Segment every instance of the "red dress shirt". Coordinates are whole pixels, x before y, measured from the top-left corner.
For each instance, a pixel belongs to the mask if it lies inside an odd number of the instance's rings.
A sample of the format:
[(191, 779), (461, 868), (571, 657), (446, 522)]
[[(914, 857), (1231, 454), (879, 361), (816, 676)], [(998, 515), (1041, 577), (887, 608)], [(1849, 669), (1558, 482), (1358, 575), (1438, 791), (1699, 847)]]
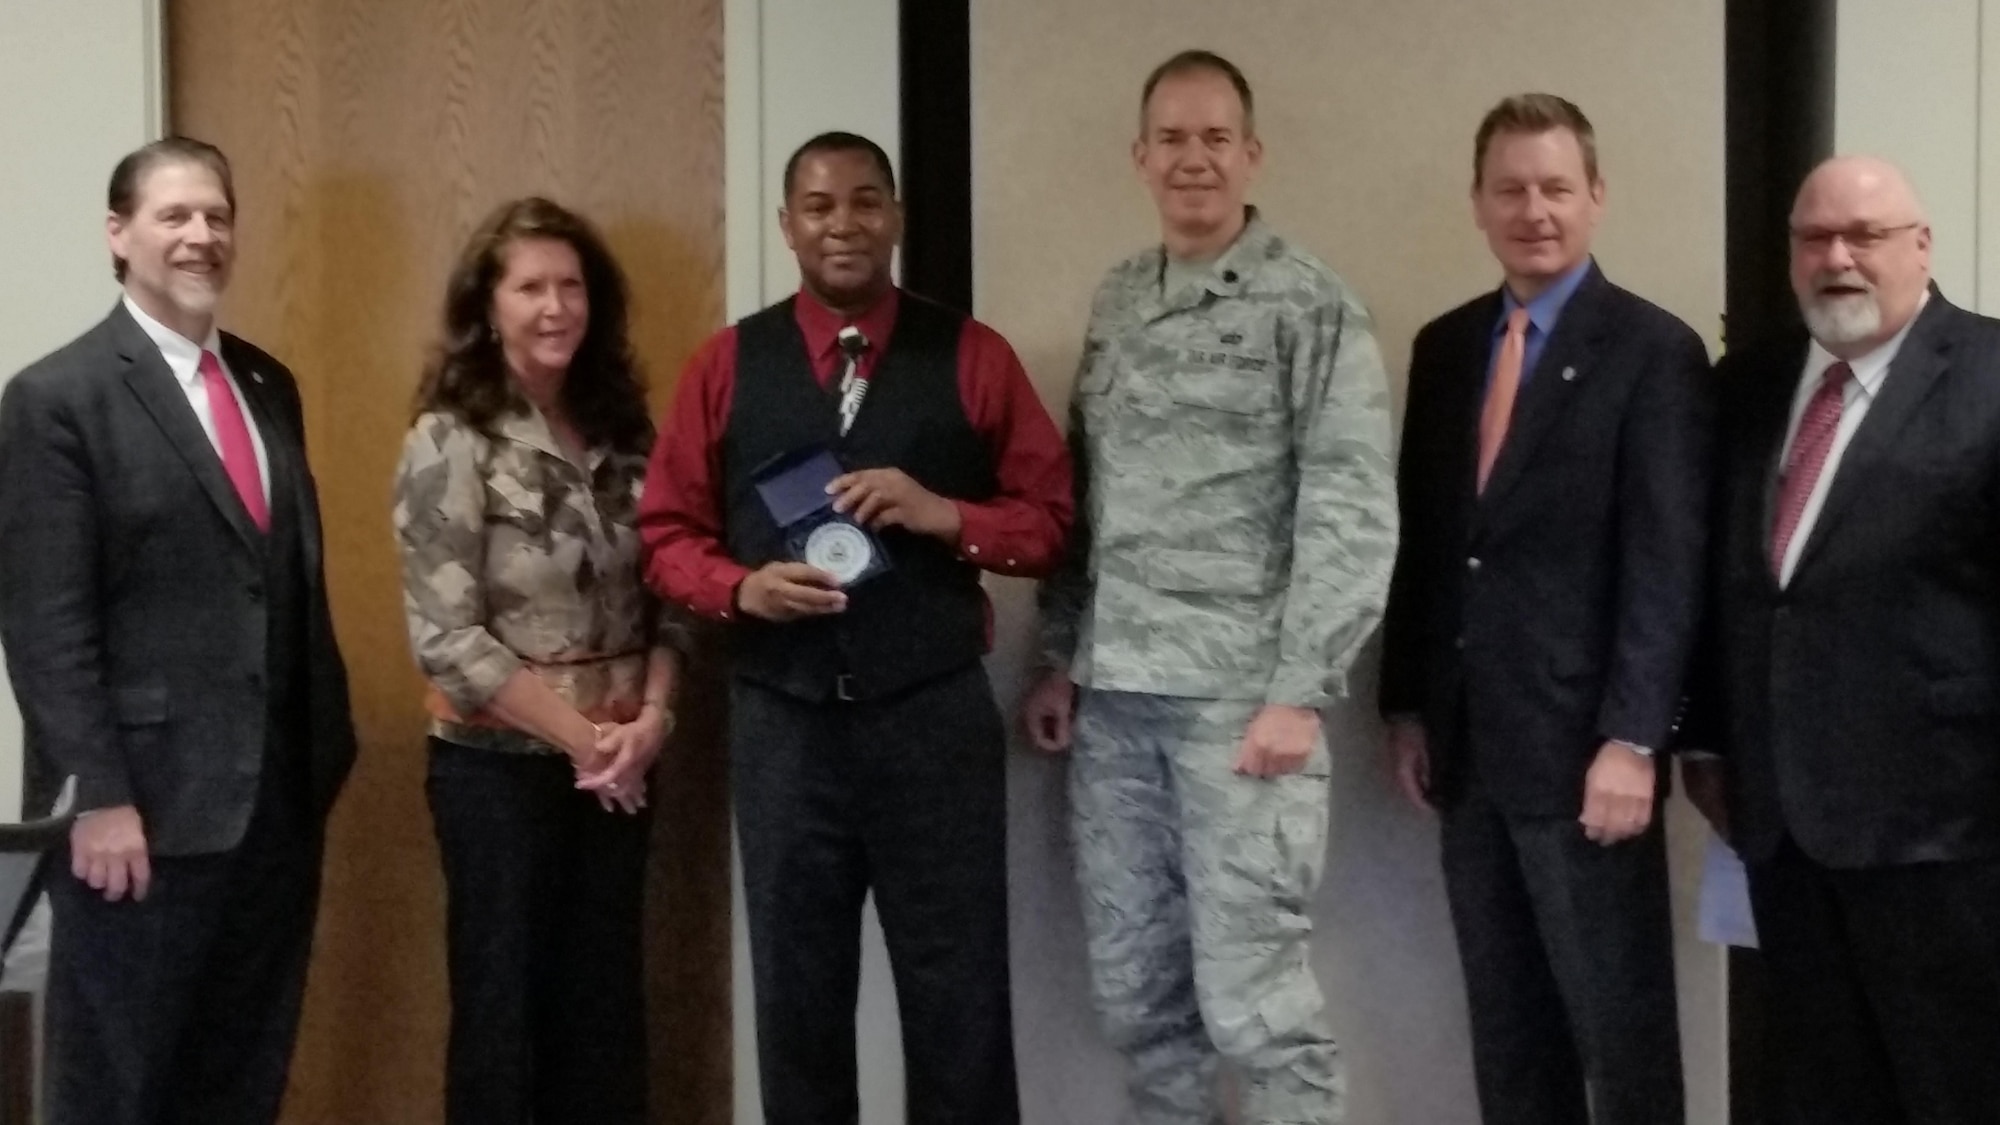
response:
[[(955, 500), (963, 524), (957, 548), (964, 559), (985, 570), (1013, 576), (1042, 577), (1058, 563), (1073, 515), (1072, 472), (1067, 448), (1010, 345), (993, 329), (967, 317), (958, 349), (957, 372), (961, 400), (972, 429), (985, 441), (993, 457), (999, 491), (982, 502)], [(735, 387), (736, 329), (731, 326), (711, 337), (688, 362), (651, 458), (638, 518), (649, 584), (658, 594), (711, 618), (730, 619), (735, 588), (750, 570), (730, 557), (724, 542), (721, 450)], [(871, 341), (859, 362), (859, 376), (868, 378), (891, 342), (901, 292), (893, 288), (874, 306), (851, 321), (800, 292), (794, 311), (822, 385), (830, 384), (842, 367), (836, 334), (851, 322)]]

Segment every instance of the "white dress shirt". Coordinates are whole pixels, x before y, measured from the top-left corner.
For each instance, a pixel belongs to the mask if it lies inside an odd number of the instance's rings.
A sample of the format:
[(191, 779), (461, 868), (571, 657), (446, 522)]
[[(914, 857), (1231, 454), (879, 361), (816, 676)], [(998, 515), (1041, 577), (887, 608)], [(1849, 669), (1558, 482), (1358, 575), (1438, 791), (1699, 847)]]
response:
[(270, 501), (270, 475), (267, 452), (256, 418), (243, 394), (237, 378), (221, 355), (219, 332), (212, 326), (204, 343), (198, 345), (152, 318), (128, 295), (123, 298), (124, 307), (158, 348), (185, 395), (204, 432), (220, 458), (221, 447), (209, 401), (207, 386), (199, 373), (200, 353), (205, 350), (215, 353), (250, 434), (266, 506)]
[[(1848, 362), (1852, 373), (1844, 388), (1841, 416), (1825, 461), (1808, 499), (1799, 523), (1790, 540), (1779, 573), (1780, 587), (1788, 585), (1820, 512), (1845, 450), (1880, 392), (1895, 358), (1928, 298), (1927, 292), (1909, 322), (1894, 336), (1874, 350)], [(1778, 463), (1781, 470), (1788, 462), (1803, 416), (1827, 369), (1839, 360), (1815, 340), (1810, 343), (1806, 361), (1791, 409), (1785, 442)]]

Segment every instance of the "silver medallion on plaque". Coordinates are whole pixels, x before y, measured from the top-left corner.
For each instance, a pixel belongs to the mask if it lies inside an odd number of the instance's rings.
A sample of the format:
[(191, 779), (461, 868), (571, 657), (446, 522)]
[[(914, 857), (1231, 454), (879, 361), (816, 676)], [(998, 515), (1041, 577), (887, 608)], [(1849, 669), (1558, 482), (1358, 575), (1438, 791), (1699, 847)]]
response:
[(845, 585), (861, 577), (868, 569), (874, 553), (867, 535), (856, 525), (838, 521), (829, 521), (813, 529), (805, 543), (805, 561), (810, 565), (826, 572)]

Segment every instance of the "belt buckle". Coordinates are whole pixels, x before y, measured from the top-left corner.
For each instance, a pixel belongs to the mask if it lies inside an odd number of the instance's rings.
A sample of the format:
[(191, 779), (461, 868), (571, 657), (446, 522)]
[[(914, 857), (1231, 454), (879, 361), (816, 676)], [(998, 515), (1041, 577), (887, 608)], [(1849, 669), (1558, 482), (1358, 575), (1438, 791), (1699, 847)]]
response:
[(853, 675), (845, 673), (835, 676), (834, 691), (834, 696), (837, 700), (845, 702), (852, 702), (857, 700), (854, 690)]

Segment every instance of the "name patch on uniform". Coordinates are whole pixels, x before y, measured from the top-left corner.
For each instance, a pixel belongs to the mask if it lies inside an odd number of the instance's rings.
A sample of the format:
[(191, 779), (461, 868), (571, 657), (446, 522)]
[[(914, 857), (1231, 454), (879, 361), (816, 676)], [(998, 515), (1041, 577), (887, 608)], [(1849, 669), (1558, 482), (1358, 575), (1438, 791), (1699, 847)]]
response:
[(1271, 361), (1267, 358), (1226, 351), (1189, 348), (1183, 350), (1187, 362), (1193, 364), (1242, 371), (1263, 371), (1269, 367)]

